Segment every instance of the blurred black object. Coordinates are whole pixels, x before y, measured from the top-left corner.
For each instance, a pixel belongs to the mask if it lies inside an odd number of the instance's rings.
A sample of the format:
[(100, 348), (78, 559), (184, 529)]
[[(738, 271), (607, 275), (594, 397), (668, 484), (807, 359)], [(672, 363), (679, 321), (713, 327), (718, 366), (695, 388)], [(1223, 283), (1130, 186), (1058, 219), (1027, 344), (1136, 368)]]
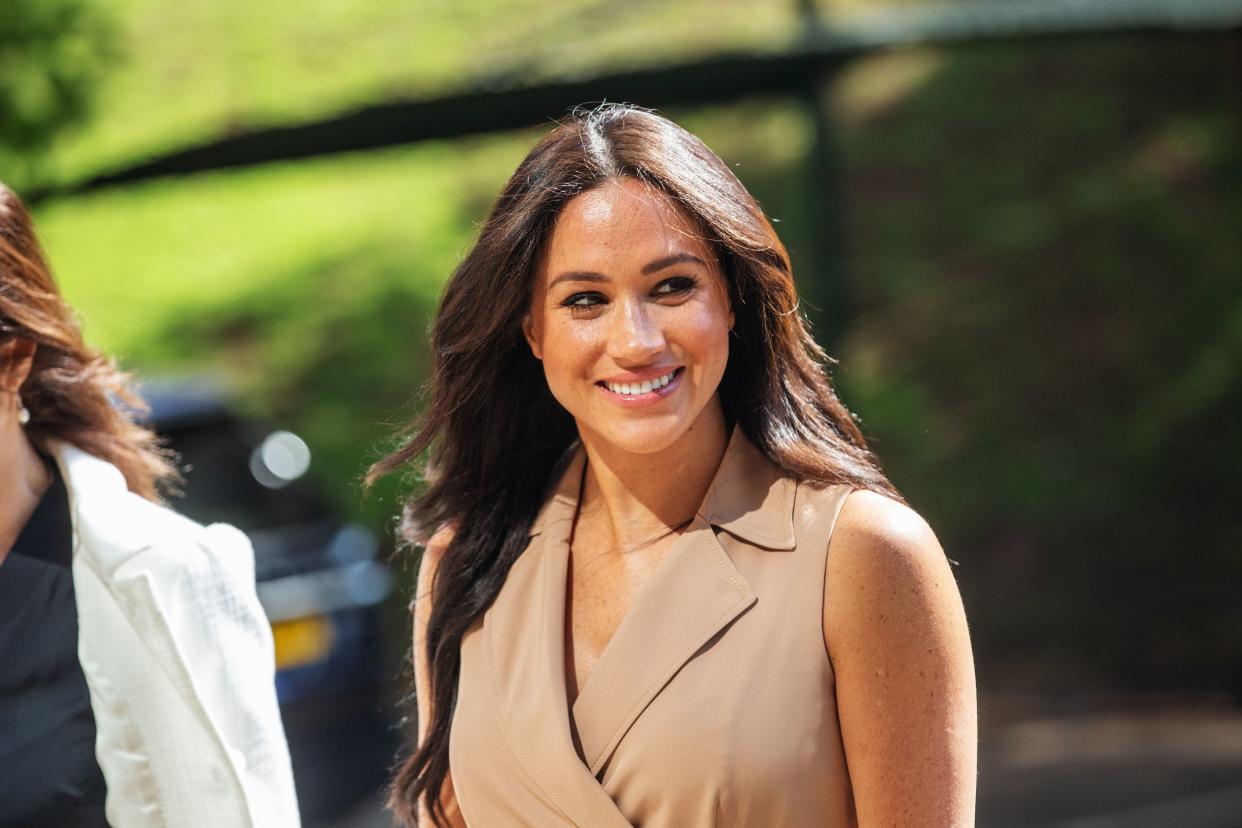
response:
[(278, 697), (289, 744), (303, 821), (310, 825), (330, 819), (364, 796), (373, 795), (382, 786), (398, 746), (390, 687), (397, 670), (386, 635), (381, 605), (393, 588), (388, 568), (378, 559), (378, 541), (369, 529), (342, 521), (305, 475), (310, 463), (310, 450), (298, 436), (237, 415), (220, 393), (169, 386), (144, 389), (152, 424), (179, 456), (184, 475), (183, 496), (172, 503), (176, 510), (202, 523), (227, 522), (246, 532), (254, 547), (258, 596), (272, 624), (276, 652)]

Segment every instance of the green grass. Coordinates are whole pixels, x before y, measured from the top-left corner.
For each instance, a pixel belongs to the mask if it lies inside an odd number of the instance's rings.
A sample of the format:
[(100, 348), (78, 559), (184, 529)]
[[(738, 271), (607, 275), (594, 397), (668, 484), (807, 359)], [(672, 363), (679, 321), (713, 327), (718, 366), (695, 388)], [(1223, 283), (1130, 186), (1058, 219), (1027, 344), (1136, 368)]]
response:
[(116, 0), (106, 5), (118, 23), (122, 60), (101, 82), (95, 115), (87, 126), (63, 138), (51, 151), (41, 183), (70, 182), (152, 156), (252, 128), (303, 121), (393, 98), (429, 96), (500, 78), (534, 81), (552, 75), (592, 73), (611, 67), (633, 66), (742, 47), (769, 48), (786, 42), (797, 31), (793, 4), (781, 1), (653, 2), (618, 4), (589, 0), (474, 0), (457, 3), (410, 3), (403, 0), (306, 0), (294, 6), (265, 0), (189, 0), (175, 4), (152, 0)]

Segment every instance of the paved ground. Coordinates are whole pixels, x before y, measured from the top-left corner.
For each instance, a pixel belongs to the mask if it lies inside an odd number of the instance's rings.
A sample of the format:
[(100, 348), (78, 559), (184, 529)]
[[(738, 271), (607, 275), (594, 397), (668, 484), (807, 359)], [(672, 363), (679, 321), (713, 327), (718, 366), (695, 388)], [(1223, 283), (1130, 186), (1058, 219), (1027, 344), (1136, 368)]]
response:
[[(984, 711), (984, 738), (981, 744), (978, 825), (987, 828), (1242, 828), (1242, 711), (1211, 703), (1202, 705), (1036, 717)], [(326, 828), (388, 828), (392, 825), (377, 797)]]
[(1028, 826), (1062, 826), (1068, 828), (1239, 828), (1242, 824), (1242, 710), (1207, 705), (1199, 708), (1143, 710), (1028, 719), (997, 725), (983, 741), (980, 754), (979, 825), (988, 828), (1024, 828)]

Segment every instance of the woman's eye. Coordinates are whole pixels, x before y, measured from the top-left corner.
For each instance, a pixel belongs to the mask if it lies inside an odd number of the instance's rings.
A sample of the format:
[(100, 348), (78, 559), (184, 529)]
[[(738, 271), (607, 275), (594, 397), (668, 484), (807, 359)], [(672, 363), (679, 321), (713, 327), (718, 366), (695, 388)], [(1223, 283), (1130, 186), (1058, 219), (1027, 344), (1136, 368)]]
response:
[(697, 283), (696, 280), (690, 277), (675, 277), (662, 281), (655, 289), (654, 293), (663, 296), (677, 295), (687, 293), (693, 289)]
[(590, 309), (602, 304), (606, 301), (602, 294), (595, 292), (574, 293), (561, 302), (562, 307), (568, 307), (574, 310)]

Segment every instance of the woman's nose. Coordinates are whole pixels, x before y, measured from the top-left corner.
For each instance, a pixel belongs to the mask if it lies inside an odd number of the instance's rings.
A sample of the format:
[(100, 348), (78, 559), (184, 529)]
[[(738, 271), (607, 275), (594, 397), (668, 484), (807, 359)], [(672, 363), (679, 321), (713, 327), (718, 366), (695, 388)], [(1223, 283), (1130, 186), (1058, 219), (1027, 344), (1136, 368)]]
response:
[(610, 338), (610, 354), (616, 361), (632, 364), (642, 364), (650, 361), (664, 350), (665, 338), (662, 329), (641, 302), (627, 302), (622, 307), (622, 312), (614, 316), (614, 326)]

